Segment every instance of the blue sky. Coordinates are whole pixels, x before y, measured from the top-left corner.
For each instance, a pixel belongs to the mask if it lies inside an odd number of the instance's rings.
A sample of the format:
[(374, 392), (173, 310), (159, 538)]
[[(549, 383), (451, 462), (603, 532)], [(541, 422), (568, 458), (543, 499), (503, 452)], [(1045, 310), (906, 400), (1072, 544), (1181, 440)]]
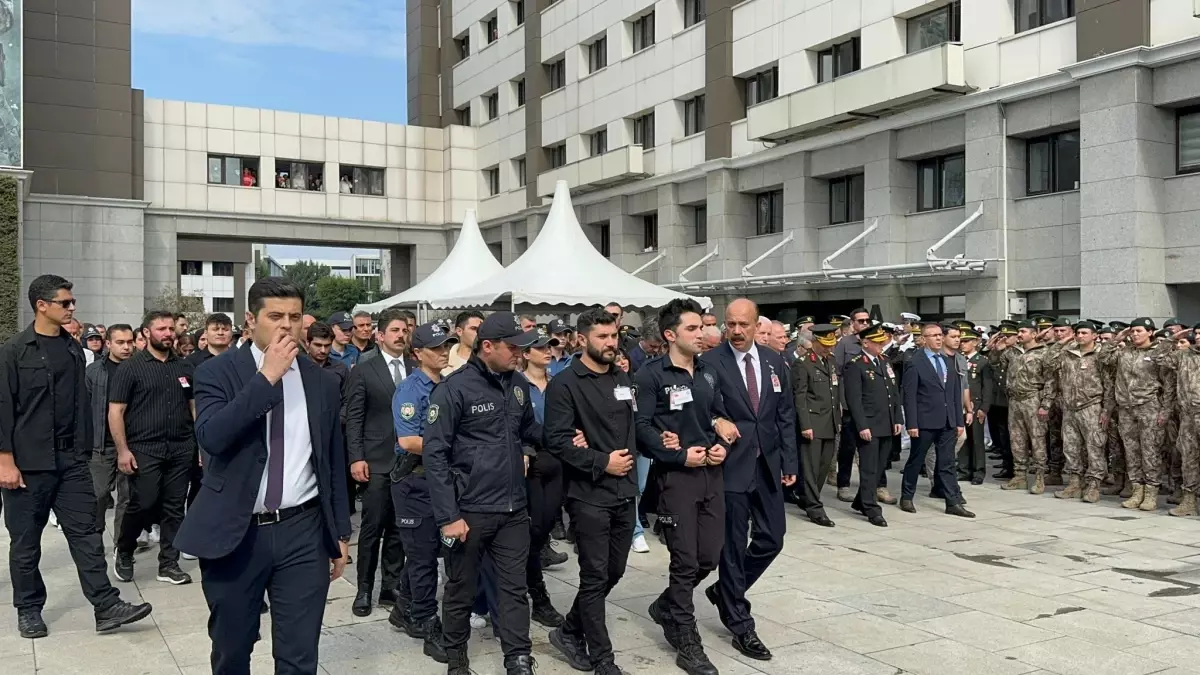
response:
[[(256, 107), (401, 123), (406, 122), (405, 0), (133, 0), (133, 86), (144, 90), (148, 97)], [(282, 258), (321, 254), (303, 252), (307, 247), (271, 246), (271, 254)]]

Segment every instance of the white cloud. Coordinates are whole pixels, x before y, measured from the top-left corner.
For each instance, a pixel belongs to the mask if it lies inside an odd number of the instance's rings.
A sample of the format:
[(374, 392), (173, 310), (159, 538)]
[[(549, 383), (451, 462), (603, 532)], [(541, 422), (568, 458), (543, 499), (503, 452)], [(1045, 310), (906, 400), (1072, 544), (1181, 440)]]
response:
[[(381, 56), (389, 58), (403, 58), (405, 47), (405, 3), (401, 0), (133, 0), (133, 27), (136, 32), (206, 38), (233, 44), (291, 46), (306, 50)], [(304, 51), (297, 54), (304, 59)]]

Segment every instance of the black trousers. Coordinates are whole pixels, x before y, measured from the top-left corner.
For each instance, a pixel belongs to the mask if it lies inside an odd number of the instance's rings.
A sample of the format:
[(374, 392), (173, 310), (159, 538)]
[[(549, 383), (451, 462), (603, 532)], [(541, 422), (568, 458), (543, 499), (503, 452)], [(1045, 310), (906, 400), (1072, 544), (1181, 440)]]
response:
[(189, 476), (189, 481), (188, 492), (186, 500), (186, 505), (189, 509), (199, 493), (203, 476), (203, 469), (200, 460), (200, 455), (198, 452), (193, 460)]
[(867, 516), (882, 515), (882, 510), (876, 499), (876, 491), (880, 484), (880, 476), (884, 473), (891, 450), (891, 437), (878, 438), (873, 436), (870, 441), (864, 441), (858, 437), (857, 444), (859, 456), (859, 482), (858, 491), (853, 504)]
[(530, 522), (530, 539), (529, 554), (526, 566), (527, 584), (530, 589), (536, 589), (544, 586), (544, 579), (541, 564), (541, 551), (550, 539), (550, 533), (562, 511), (564, 495), (562, 464), (557, 458), (547, 452), (541, 452), (532, 460), (526, 481)]
[(436, 595), (438, 579), (437, 561), (441, 552), (440, 533), (435, 523), (425, 475), (415, 473), (392, 485), (391, 489), (399, 535), (406, 555), (401, 574), (398, 603), (409, 597), (409, 607), (404, 607), (413, 621), (422, 622), (435, 615), (437, 611)]
[(994, 448), (1002, 455), (1003, 470), (1013, 471), (1013, 458), (1008, 420), (1008, 406), (992, 406), (989, 410), (987, 421)]
[(606, 625), (605, 604), (607, 596), (623, 576), (632, 542), (636, 508), (633, 499), (612, 507), (602, 507), (571, 499), (566, 506), (568, 514), (576, 529), (579, 567), (579, 589), (562, 629), (569, 634), (582, 636), (586, 643), (593, 667), (613, 661), (613, 648)]
[(330, 559), (322, 538), (323, 526), (320, 508), (313, 508), (283, 521), (268, 525), (250, 525), (242, 542), (228, 555), (219, 559), (200, 559), (202, 586), (209, 609), (208, 631), (212, 644), (211, 667), (213, 675), (249, 675), (251, 654), (259, 631), (264, 592), (269, 600), (275, 675), (315, 675), (318, 671), (318, 646), (329, 583)]
[(693, 595), (695, 587), (718, 567), (725, 536), (725, 494), (722, 468), (709, 466), (668, 471), (659, 476), (658, 522), (662, 524), (670, 556), (668, 586), (656, 603), (677, 626), (695, 626)]
[[(736, 636), (755, 629), (750, 603), (746, 598), (746, 593), (757, 581), (783, 549), (786, 526), (782, 486), (779, 477), (772, 477), (765, 459), (758, 457), (756, 483), (750, 492), (726, 492), (724, 496), (726, 513), (724, 528), (724, 544), (720, 559), (718, 588), (719, 594), (718, 610), (723, 624)], [(745, 544), (749, 527), (749, 545)]]
[[(114, 508), (114, 542), (119, 535), (124, 516), (130, 500), (129, 482), (126, 476), (119, 471), (117, 464), (117, 454), (114, 447), (107, 447), (101, 452), (93, 452), (88, 466), (92, 479), (96, 501), (95, 528), (102, 533), (106, 530), (106, 513), (109, 508)], [(113, 497), (114, 490), (116, 494), (115, 503)]]
[(160, 565), (179, 562), (179, 551), (173, 547), (173, 539), (184, 518), (188, 489), (194, 458), (188, 454), (169, 458), (156, 458), (134, 450), (133, 454), (137, 463), (137, 471), (127, 478), (130, 485), (130, 502), (120, 526), (116, 550), (125, 553), (133, 553), (137, 547), (137, 536), (145, 529), (149, 529), (156, 521), (160, 526), (160, 546), (158, 558)]
[(76, 568), (85, 597), (98, 610), (106, 609), (119, 601), (119, 594), (109, 581), (104, 553), (103, 536), (95, 527), (95, 496), (87, 462), (81, 459), (61, 471), (25, 472), (23, 478), (26, 487), (13, 490), (3, 490), (5, 524), (10, 536), (9, 571), (13, 587), (13, 604), (18, 609), (40, 609), (45, 605), (47, 593), (39, 568), (42, 534), (52, 509), (56, 515)]
[(967, 474), (971, 477), (981, 479), (986, 477), (986, 459), (984, 422), (977, 420), (966, 427), (966, 438), (958, 454), (958, 465), (959, 471)]
[[(838, 441), (837, 454), (837, 479), (836, 484), (838, 488), (849, 487), (855, 452), (858, 448), (859, 440), (857, 436), (858, 432), (854, 424), (853, 419), (849, 412), (843, 412), (842, 426)], [(862, 470), (860, 457), (860, 474)]]
[(358, 542), (357, 581), (359, 588), (373, 588), (375, 578), (381, 567), (381, 589), (393, 590), (398, 588), (405, 560), (403, 545), (398, 531), (391, 489), (391, 480), (388, 472), (372, 472), (363, 492), (361, 508), (361, 518)]
[(911, 440), (911, 449), (903, 471), (901, 498), (910, 500), (914, 499), (919, 471), (924, 466), (926, 453), (931, 449), (936, 453), (934, 475), (930, 477), (935, 490), (941, 491), (948, 506), (961, 503), (962, 495), (957, 481), (954, 449), (957, 438), (956, 428), (946, 429), (919, 429), (917, 438)]
[(465, 542), (458, 542), (445, 553), (447, 579), (443, 594), (443, 645), (448, 649), (465, 649), (470, 635), (470, 615), (480, 574), (481, 560), (485, 551), (491, 556), (495, 564), (498, 616), (493, 616), (506, 658), (530, 654), (529, 616), (525, 568), (529, 548), (530, 526), (527, 511), (522, 510), (512, 513), (462, 513), (470, 529)]
[(825, 517), (826, 513), (821, 498), (821, 490), (825, 482), (839, 442), (837, 439), (823, 439), (815, 438), (811, 441), (801, 440), (799, 452), (802, 485), (796, 486), (800, 506), (804, 509), (809, 518)]

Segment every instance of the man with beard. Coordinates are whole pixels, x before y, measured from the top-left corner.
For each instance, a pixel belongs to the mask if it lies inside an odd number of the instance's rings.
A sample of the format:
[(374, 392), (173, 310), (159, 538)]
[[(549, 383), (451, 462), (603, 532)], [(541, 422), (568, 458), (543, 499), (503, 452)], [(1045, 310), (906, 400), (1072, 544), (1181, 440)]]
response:
[(126, 324), (117, 324), (110, 329), (106, 343), (107, 357), (87, 367), (85, 374), (93, 422), (93, 441), (90, 467), (97, 500), (95, 521), (97, 531), (104, 533), (106, 511), (113, 503), (112, 492), (116, 492), (114, 519), (114, 529), (118, 535), (129, 500), (129, 488), (127, 479), (117, 468), (117, 453), (107, 419), (108, 397), (108, 387), (118, 367), (133, 354), (134, 329)]
[(204, 348), (199, 347), (186, 359), (195, 369), (208, 360), (225, 352), (229, 349), (233, 338), (232, 329), (232, 321), (227, 314), (219, 312), (206, 316), (203, 338)]
[[(605, 600), (623, 575), (631, 546), (636, 515), (637, 480), (634, 470), (636, 437), (634, 398), (630, 377), (615, 366), (618, 327), (615, 317), (597, 307), (581, 313), (577, 323), (578, 332), (585, 340), (583, 353), (554, 378), (547, 389), (544, 435), (546, 450), (563, 461), (567, 485), (567, 509), (577, 536), (580, 572), (579, 590), (564, 623), (552, 632), (549, 639), (575, 669), (594, 670), (599, 675), (619, 675), (605, 619)], [(588, 444), (581, 448), (574, 443), (575, 430), (582, 430)]]
[(119, 469), (130, 478), (130, 504), (120, 525), (114, 573), (121, 582), (133, 581), (135, 551), (139, 533), (157, 520), (160, 527), (160, 544), (157, 580), (176, 585), (190, 583), (192, 578), (178, 566), (179, 552), (172, 544), (184, 516), (190, 473), (196, 460), (197, 449), (194, 432), (193, 367), (172, 353), (176, 336), (173, 317), (169, 312), (153, 311), (143, 320), (142, 331), (147, 340), (147, 349), (133, 356), (116, 371), (110, 384), (108, 418), (117, 452)]

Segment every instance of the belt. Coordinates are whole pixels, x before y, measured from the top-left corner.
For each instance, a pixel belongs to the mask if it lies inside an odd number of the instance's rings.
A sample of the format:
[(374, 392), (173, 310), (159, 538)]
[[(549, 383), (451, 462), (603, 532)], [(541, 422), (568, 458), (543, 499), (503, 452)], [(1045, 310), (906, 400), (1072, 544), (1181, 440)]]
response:
[(261, 526), (275, 524), (291, 518), (311, 509), (317, 508), (320, 504), (319, 497), (315, 497), (300, 505), (269, 512), (257, 513), (252, 514), (252, 524)]

